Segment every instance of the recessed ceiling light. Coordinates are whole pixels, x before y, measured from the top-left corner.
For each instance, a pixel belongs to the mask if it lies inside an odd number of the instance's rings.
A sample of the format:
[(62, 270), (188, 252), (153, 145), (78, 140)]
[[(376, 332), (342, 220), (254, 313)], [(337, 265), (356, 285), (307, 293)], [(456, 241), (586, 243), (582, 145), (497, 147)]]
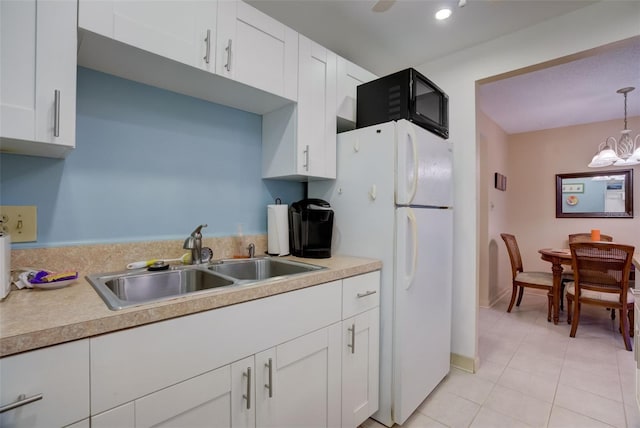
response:
[(436, 12), (435, 17), (438, 20), (442, 20), (446, 19), (450, 17), (452, 13), (451, 9), (447, 8), (442, 8)]

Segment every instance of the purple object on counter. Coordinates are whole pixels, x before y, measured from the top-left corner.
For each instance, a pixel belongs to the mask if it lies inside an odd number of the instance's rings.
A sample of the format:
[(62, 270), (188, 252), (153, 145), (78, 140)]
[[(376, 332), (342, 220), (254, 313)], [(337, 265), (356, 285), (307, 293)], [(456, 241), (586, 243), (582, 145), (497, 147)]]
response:
[(57, 278), (53, 281), (44, 279), (46, 277), (52, 274), (51, 272), (44, 271), (40, 270), (42, 271), (37, 272), (33, 277), (28, 280), (32, 284), (40, 284), (51, 283), (59, 281), (74, 279), (78, 278), (78, 272), (71, 272), (67, 275)]

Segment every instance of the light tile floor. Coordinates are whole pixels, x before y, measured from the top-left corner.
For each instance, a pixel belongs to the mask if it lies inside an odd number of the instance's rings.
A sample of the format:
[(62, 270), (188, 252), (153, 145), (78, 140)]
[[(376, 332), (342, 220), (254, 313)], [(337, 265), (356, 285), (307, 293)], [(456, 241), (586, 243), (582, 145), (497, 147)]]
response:
[[(479, 310), (479, 370), (473, 374), (454, 368), (402, 427), (415, 428), (440, 427), (485, 427), (489, 428), (534, 427), (563, 428), (618, 427), (640, 427), (640, 416), (635, 399), (635, 368), (634, 353), (626, 351), (618, 327), (619, 315), (613, 322), (605, 309), (583, 305), (581, 321), (575, 338), (569, 338), (570, 326), (566, 322), (566, 310), (560, 314), (560, 323), (555, 325), (546, 321), (546, 296), (525, 291), (521, 306), (515, 307), (510, 314), (506, 312), (510, 295), (504, 297), (492, 308)], [(363, 424), (363, 428), (384, 428), (380, 423), (370, 419)]]

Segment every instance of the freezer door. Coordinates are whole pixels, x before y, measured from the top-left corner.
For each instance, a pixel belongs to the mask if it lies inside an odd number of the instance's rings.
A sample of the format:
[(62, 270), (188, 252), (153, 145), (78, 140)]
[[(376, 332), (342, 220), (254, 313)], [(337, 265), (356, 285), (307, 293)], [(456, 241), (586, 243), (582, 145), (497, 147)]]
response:
[(393, 414), (395, 423), (402, 425), (449, 371), (450, 361), (452, 284), (452, 246), (453, 210), (401, 207), (396, 210), (396, 248), (394, 296), (393, 365)]
[(397, 121), (396, 150), (396, 205), (407, 205), (449, 207), (453, 207), (452, 147), (451, 143), (405, 120)]

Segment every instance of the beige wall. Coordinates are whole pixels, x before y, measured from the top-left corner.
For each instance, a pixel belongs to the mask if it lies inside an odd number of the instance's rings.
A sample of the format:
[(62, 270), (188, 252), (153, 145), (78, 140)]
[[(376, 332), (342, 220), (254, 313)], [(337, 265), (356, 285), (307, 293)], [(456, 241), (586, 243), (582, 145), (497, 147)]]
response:
[(478, 110), (477, 124), (480, 132), (479, 145), (480, 170), (479, 215), (480, 220), (479, 231), (479, 245), (481, 249), (479, 256), (479, 305), (483, 307), (491, 306), (505, 292), (510, 290), (511, 275), (510, 270), (510, 262), (499, 233), (510, 231), (508, 196), (508, 192), (497, 190), (494, 185), (494, 173), (498, 172), (508, 177), (507, 189), (511, 190), (508, 156), (508, 135), (496, 124), (482, 112)]
[[(568, 233), (588, 232), (593, 228), (599, 228), (603, 234), (613, 235), (615, 241), (625, 242), (625, 238), (631, 238), (627, 243), (640, 242), (640, 165), (623, 168), (612, 167), (591, 169), (586, 166), (594, 155), (598, 144), (607, 136), (618, 137), (623, 124), (622, 119), (604, 122), (519, 134), (510, 135), (508, 139), (508, 162), (509, 166), (507, 200), (509, 213), (507, 224), (517, 238), (525, 269), (530, 270), (549, 269), (549, 264), (541, 260), (536, 250), (543, 247), (566, 248)], [(635, 202), (633, 219), (596, 218), (555, 218), (555, 175), (559, 173), (568, 173), (623, 169), (633, 169), (635, 182), (633, 198)], [(640, 132), (640, 117), (629, 118), (629, 126), (636, 134)]]
[[(613, 168), (591, 169), (586, 166), (595, 152), (599, 141), (610, 135), (617, 138), (623, 122), (618, 120), (533, 132), (509, 135), (482, 112), (478, 112), (477, 123), (479, 134), (480, 183), (479, 196), (479, 245), (481, 249), (479, 256), (479, 305), (485, 307), (490, 306), (505, 293), (509, 293), (511, 288), (511, 271), (509, 257), (499, 233), (512, 233), (517, 237), (525, 268), (529, 270), (549, 270), (549, 264), (541, 260), (537, 250), (543, 247), (566, 248), (568, 233), (589, 232), (593, 227), (613, 236), (616, 241), (632, 238), (629, 243), (640, 242), (640, 166), (632, 167), (636, 181), (634, 189), (634, 219), (579, 219), (555, 217), (555, 174), (562, 173), (587, 172), (630, 168)], [(505, 193), (494, 188), (493, 175), (497, 171), (507, 176), (508, 185)], [(629, 118), (629, 128), (640, 133), (640, 117)]]

